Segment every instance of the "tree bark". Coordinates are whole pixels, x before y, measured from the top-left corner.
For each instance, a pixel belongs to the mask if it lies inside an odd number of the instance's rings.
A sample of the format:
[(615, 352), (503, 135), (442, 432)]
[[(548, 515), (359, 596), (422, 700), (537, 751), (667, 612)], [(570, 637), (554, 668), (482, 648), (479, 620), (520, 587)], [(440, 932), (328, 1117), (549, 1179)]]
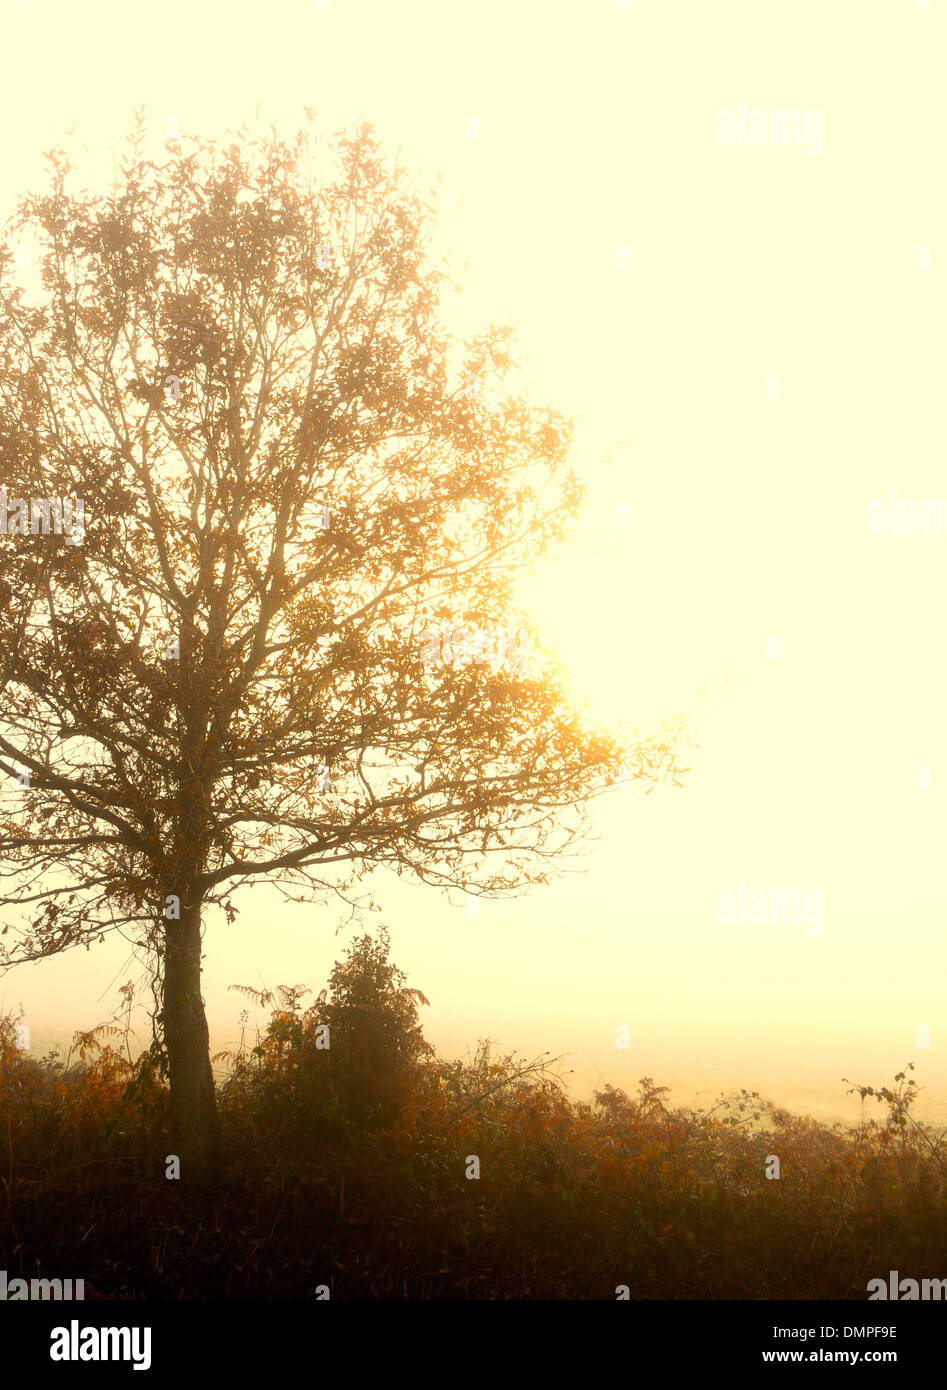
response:
[(188, 1186), (210, 1178), (216, 1156), (218, 1136), (216, 1098), (209, 1052), (209, 1034), (201, 991), (201, 911), (199, 902), (182, 903), (180, 920), (166, 922), (164, 972), (164, 1032), (169, 1064), (170, 1096), (174, 1142), (181, 1161), (181, 1178)]

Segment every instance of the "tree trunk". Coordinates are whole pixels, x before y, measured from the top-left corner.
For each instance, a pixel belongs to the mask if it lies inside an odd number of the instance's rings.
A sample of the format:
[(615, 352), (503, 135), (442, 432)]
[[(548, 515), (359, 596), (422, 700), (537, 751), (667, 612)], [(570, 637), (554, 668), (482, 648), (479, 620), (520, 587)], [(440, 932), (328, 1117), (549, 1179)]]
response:
[(164, 1032), (169, 1064), (171, 1111), (176, 1151), (181, 1161), (181, 1178), (189, 1186), (210, 1176), (217, 1149), (217, 1123), (216, 1100), (209, 1050), (209, 1034), (201, 991), (201, 914), (199, 901), (186, 905), (182, 902), (180, 920), (165, 923), (164, 998)]

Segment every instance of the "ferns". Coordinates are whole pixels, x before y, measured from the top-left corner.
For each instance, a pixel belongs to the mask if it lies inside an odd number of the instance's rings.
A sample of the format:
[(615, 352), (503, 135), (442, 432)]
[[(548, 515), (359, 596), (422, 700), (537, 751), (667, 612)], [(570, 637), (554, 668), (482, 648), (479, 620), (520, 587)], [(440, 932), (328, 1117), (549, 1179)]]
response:
[[(9, 1272), (45, 1261), (82, 1269), (98, 1288), (118, 1297), (299, 1297), (316, 1283), (332, 1282), (333, 1296), (613, 1298), (616, 1284), (629, 1283), (634, 1297), (864, 1297), (867, 1280), (888, 1267), (938, 1273), (947, 1230), (947, 1191), (939, 1135), (909, 1113), (918, 1089), (905, 1068), (889, 1087), (854, 1089), (887, 1107), (887, 1115), (848, 1130), (793, 1116), (744, 1089), (702, 1112), (669, 1105), (667, 1089), (644, 1076), (634, 1096), (605, 1083), (590, 1103), (569, 1100), (553, 1059), (494, 1055), (486, 1039), (466, 1061), (438, 1059), (422, 1036), (417, 1014), (427, 1001), (390, 962), (385, 934), (357, 941), (315, 999), (304, 986), (234, 987), (250, 1002), (271, 1012), (253, 1047), (247, 1047), (245, 1010), (239, 1048), (214, 1058), (229, 1067), (219, 1089), (226, 1167), (213, 1201), (190, 1210), (164, 1173), (169, 1112), (158, 1044), (131, 1061), (127, 1020), (77, 1033), (69, 1054), (32, 1061), (16, 1046), (16, 1019), (0, 1017), (0, 1224)], [(781, 1159), (778, 1182), (765, 1176), (772, 1155)], [(470, 1155), (479, 1159), (479, 1179), (465, 1176)]]

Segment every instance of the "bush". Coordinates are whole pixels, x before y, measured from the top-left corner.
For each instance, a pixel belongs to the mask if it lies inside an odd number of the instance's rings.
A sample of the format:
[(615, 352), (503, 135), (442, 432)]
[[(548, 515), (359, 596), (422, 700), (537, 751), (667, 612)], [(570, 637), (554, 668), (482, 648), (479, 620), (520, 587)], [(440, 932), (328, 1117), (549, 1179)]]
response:
[[(7, 1274), (84, 1277), (99, 1297), (308, 1297), (315, 1285), (328, 1284), (334, 1297), (437, 1298), (614, 1298), (618, 1284), (640, 1298), (864, 1298), (868, 1280), (893, 1268), (938, 1277), (945, 1240), (945, 1180), (939, 1138), (910, 1114), (918, 1088), (902, 1071), (891, 1088), (854, 1087), (886, 1108), (880, 1118), (849, 1129), (795, 1117), (744, 1090), (703, 1112), (666, 1104), (667, 1091), (645, 1076), (634, 1097), (606, 1084), (590, 1103), (569, 1101), (548, 1058), (495, 1057), (486, 1039), (468, 1061), (440, 1060), (423, 1038), (418, 1009), (427, 1002), (390, 961), (387, 933), (359, 938), (333, 970), (323, 993), (304, 1009), (305, 989), (283, 986), (274, 994), (243, 990), (272, 1010), (264, 1036), (250, 1049), (243, 1038), (219, 1091), (224, 1164), (214, 1196), (198, 1198), (164, 1176), (169, 1108), (159, 1046), (132, 1060), (129, 1039), (130, 985), (123, 990), (125, 1021), (78, 1035), (70, 1055), (31, 1060), (16, 1048), (15, 1018), (0, 1019), (0, 1231)], [(773, 1154), (781, 1161), (778, 1182), (765, 1176)]]

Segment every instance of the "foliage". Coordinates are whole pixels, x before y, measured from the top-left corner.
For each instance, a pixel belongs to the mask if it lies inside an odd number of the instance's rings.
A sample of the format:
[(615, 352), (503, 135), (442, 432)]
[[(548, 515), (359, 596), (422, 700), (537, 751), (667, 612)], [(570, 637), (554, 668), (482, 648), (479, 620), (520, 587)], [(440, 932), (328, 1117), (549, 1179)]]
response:
[[(607, 1084), (588, 1102), (569, 1101), (553, 1060), (497, 1056), (487, 1039), (465, 1060), (440, 1059), (423, 1039), (418, 1012), (427, 1002), (390, 961), (387, 933), (356, 939), (313, 1003), (300, 986), (242, 992), (271, 1012), (258, 1044), (235, 1049), (219, 1089), (224, 1167), (213, 1193), (199, 1200), (165, 1177), (161, 1137), (168, 1100), (165, 1084), (147, 1051), (132, 1061), (126, 1021), (79, 1034), (70, 1055), (31, 1060), (16, 1048), (14, 1018), (0, 1019), (0, 1232), (8, 1273), (84, 1276), (100, 1297), (306, 1297), (324, 1283), (336, 1298), (605, 1298), (627, 1283), (634, 1298), (864, 1298), (868, 1280), (893, 1268), (939, 1278), (947, 1228), (946, 1186), (936, 1133), (908, 1114), (918, 1089), (904, 1069), (891, 1087), (855, 1089), (888, 1105), (885, 1120), (830, 1128), (786, 1112), (744, 1089), (704, 1111), (671, 1106), (666, 1089), (644, 1076), (634, 1096)], [(770, 1155), (780, 1158), (779, 1180), (764, 1176)], [(480, 1158), (480, 1179), (465, 1177), (471, 1154)]]
[[(516, 576), (566, 537), (583, 492), (569, 460), (571, 423), (517, 390), (510, 329), (494, 325), (459, 343), (441, 321), (448, 274), (429, 250), (434, 209), (366, 124), (323, 143), (309, 125), (290, 139), (237, 132), (231, 143), (185, 138), (146, 159), (139, 125), (107, 193), (84, 188), (63, 149), (50, 153), (50, 188), (22, 198), (8, 232), (36, 243), (39, 290), (27, 294), (9, 251), (0, 247), (0, 468), (15, 524), (0, 539), (0, 903), (20, 907), (23, 925), (3, 926), (0, 965), (36, 960), (125, 929), (163, 975), (157, 1023), (166, 1043), (177, 1140), (190, 1155), (185, 1178), (209, 1165), (217, 1125), (200, 981), (201, 909), (213, 904), (233, 919), (238, 888), (271, 877), (294, 898), (353, 902), (354, 884), (379, 864), (438, 887), (500, 896), (546, 880), (563, 853), (585, 836), (587, 802), (626, 774), (651, 784), (678, 771), (675, 728), (643, 734), (631, 749), (585, 726), (554, 659), (510, 660), (503, 649), (529, 627), (514, 603)], [(81, 543), (39, 515), (32, 533), (29, 498), (65, 505), (85, 507)]]

